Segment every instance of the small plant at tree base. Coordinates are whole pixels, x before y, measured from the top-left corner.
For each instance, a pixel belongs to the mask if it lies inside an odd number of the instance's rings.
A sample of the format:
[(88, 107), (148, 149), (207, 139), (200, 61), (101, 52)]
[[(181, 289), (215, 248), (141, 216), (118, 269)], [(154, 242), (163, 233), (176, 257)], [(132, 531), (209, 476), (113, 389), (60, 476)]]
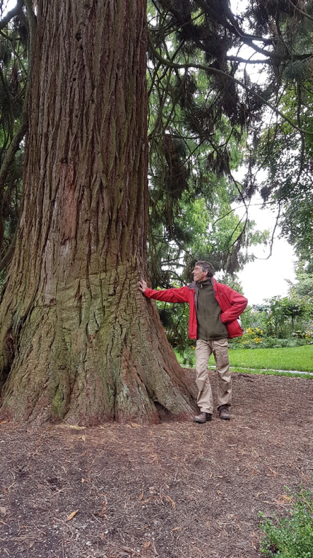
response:
[[(301, 490), (298, 494), (290, 498), (293, 505), (289, 513), (288, 517), (280, 518), (275, 517), (273, 522), (268, 519), (264, 519), (260, 526), (265, 534), (261, 544), (261, 553), (268, 557), (293, 558), (313, 558), (313, 492), (310, 490)], [(260, 515), (263, 519), (264, 516), (260, 511)]]

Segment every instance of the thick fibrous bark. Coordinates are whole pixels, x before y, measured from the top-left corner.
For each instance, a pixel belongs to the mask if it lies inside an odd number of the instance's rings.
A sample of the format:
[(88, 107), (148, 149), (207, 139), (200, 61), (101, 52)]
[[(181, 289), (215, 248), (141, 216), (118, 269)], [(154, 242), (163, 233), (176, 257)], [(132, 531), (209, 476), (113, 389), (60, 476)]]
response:
[(189, 415), (191, 401), (183, 375), (168, 345), (154, 306), (138, 290), (138, 278), (145, 275), (145, 256), (147, 201), (147, 166), (145, 58), (146, 54), (145, 0), (91, 0), (87, 2), (72, 0), (38, 0), (29, 113), (29, 131), (26, 151), (23, 206), (15, 253), (2, 299), (0, 311), (0, 357), (2, 392), (1, 416), (15, 419), (64, 420), (91, 425), (106, 420), (136, 420), (147, 422), (159, 420), (158, 409), (165, 409), (173, 416)]

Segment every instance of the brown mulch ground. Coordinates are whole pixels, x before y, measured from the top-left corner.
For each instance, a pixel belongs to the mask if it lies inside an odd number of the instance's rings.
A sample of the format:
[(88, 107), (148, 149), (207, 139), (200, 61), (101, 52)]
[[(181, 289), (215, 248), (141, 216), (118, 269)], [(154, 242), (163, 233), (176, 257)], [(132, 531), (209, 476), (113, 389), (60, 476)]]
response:
[(260, 558), (259, 542), (261, 537), (259, 510), (269, 517), (286, 514), (291, 504), (286, 487), (296, 492), (301, 485), (312, 488), (313, 458), (313, 381), (298, 378), (234, 375), (234, 397), (231, 421), (221, 421), (215, 416), (213, 422), (203, 425), (169, 422), (150, 427), (110, 424), (93, 428), (72, 428), (67, 425), (36, 427), (1, 423), (0, 431), (0, 558), (26, 558), (215, 558)]

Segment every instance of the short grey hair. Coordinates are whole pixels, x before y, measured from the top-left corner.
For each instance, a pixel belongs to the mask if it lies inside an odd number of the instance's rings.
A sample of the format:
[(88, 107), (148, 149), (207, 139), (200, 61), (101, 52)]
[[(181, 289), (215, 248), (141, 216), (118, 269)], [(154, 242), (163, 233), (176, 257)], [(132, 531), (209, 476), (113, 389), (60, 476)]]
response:
[(201, 267), (202, 271), (207, 273), (208, 278), (209, 277), (213, 277), (214, 273), (214, 269), (211, 263), (207, 261), (198, 261), (194, 264), (196, 265), (200, 267)]

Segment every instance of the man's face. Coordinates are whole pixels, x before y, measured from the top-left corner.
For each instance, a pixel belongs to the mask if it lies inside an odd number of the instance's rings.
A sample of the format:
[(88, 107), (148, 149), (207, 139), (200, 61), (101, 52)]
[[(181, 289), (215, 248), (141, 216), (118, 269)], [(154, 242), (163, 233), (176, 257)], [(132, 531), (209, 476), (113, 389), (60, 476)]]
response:
[(207, 279), (207, 272), (204, 272), (200, 266), (196, 265), (195, 265), (194, 269), (192, 272), (193, 277), (196, 282), (202, 281), (206, 279)]

